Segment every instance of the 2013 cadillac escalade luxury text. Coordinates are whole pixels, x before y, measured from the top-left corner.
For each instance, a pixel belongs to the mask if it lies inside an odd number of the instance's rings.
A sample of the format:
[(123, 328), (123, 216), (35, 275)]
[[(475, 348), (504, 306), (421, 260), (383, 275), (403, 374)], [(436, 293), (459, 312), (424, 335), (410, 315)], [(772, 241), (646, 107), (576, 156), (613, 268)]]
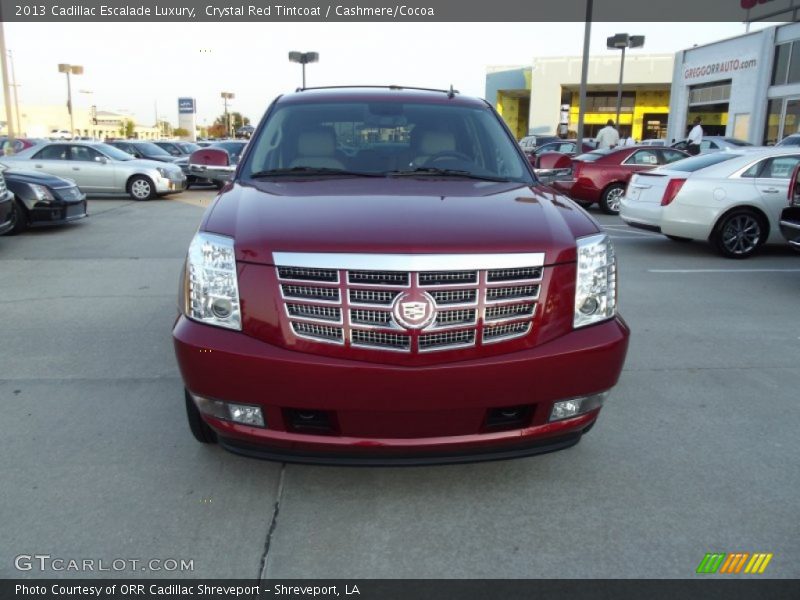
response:
[(185, 386), (188, 420), (195, 437), (243, 454), (290, 461), (351, 464), (448, 462), (521, 456), (569, 447), (591, 428), (610, 389), (617, 383), (626, 355), (629, 330), (616, 311), (616, 261), (610, 241), (593, 220), (571, 201), (537, 182), (524, 155), (496, 112), (486, 102), (449, 92), (395, 88), (303, 89), (275, 100), (255, 133), (232, 179), (209, 208), (189, 249), (180, 295), (181, 313), (174, 327), (174, 346)]

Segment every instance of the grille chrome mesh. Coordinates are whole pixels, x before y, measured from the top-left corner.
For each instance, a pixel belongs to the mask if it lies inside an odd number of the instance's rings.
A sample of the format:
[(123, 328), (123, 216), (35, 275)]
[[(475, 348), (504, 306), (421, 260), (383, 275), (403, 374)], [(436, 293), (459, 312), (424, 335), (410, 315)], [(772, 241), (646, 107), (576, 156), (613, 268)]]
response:
[[(276, 269), (286, 314), (293, 334), (305, 340), (373, 350), (409, 353), (422, 353), (470, 348), (524, 337), (532, 331), (544, 270), (539, 266), (482, 270), (400, 271), (329, 268), (336, 263), (326, 259), (318, 269), (308, 262), (302, 267), (279, 265)], [(408, 330), (397, 322), (393, 311), (400, 295), (410, 292), (418, 296), (424, 292), (434, 301), (436, 316), (430, 325), (420, 330)]]

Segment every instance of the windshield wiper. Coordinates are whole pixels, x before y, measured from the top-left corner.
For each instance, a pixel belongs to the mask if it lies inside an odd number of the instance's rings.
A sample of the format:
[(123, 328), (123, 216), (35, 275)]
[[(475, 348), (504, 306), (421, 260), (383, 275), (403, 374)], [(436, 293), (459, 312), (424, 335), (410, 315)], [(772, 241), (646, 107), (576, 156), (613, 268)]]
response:
[(421, 167), (410, 170), (396, 171), (389, 172), (385, 175), (394, 177), (405, 176), (432, 175), (464, 177), (479, 180), (499, 182), (511, 182), (511, 180), (502, 177), (487, 175), (481, 175), (466, 170), (448, 169), (429, 167)]
[(258, 171), (248, 176), (250, 178), (265, 178), (274, 176), (295, 175), (306, 175), (310, 176), (319, 175), (334, 175), (364, 177), (383, 177), (384, 175), (380, 173), (373, 173), (334, 168), (317, 167), (297, 166), (297, 167), (273, 169)]

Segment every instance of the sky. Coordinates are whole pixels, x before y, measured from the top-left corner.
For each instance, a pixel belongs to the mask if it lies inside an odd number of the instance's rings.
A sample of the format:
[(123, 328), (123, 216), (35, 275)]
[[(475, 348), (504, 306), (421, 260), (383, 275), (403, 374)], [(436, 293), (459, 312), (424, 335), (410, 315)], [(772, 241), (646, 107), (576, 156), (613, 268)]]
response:
[[(210, 125), (223, 111), (220, 93), (224, 91), (236, 94), (228, 109), (241, 112), (256, 124), (273, 98), (301, 85), (301, 65), (288, 62), (288, 51), (318, 51), (321, 62), (307, 66), (307, 86), (366, 84), (448, 88), (451, 84), (464, 95), (484, 96), (486, 66), (529, 64), (535, 56), (580, 56), (583, 46), (584, 23), (51, 23), (4, 23), (7, 48), (13, 52), (20, 105), (66, 104), (66, 77), (57, 71), (58, 62), (84, 65), (84, 75), (73, 77), (73, 102), (76, 107), (95, 105), (101, 110), (129, 113), (138, 125), (153, 125), (157, 115), (177, 124), (177, 97), (187, 96), (197, 98), (197, 125)], [(591, 33), (591, 54), (620, 54), (605, 48), (605, 38), (620, 32), (647, 36), (644, 49), (630, 51), (646, 54), (669, 53), (745, 33), (743, 23), (594, 23)]]

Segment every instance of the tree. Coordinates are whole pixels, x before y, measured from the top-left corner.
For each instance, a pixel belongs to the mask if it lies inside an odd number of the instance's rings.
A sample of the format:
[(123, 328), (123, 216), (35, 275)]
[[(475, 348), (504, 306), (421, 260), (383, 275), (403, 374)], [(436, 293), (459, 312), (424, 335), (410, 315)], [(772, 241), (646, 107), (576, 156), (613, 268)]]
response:
[(121, 124), (119, 131), (120, 135), (126, 138), (133, 138), (134, 136), (135, 124), (133, 120), (129, 119), (124, 119)]
[(172, 134), (177, 137), (187, 137), (189, 136), (189, 132), (187, 129), (179, 127), (173, 130)]
[(229, 112), (228, 117), (230, 121), (231, 132), (227, 130), (226, 118), (225, 113), (216, 118), (214, 124), (209, 129), (209, 134), (215, 137), (222, 137), (231, 134), (244, 125), (249, 125), (251, 120), (247, 117), (243, 117), (240, 112)]

